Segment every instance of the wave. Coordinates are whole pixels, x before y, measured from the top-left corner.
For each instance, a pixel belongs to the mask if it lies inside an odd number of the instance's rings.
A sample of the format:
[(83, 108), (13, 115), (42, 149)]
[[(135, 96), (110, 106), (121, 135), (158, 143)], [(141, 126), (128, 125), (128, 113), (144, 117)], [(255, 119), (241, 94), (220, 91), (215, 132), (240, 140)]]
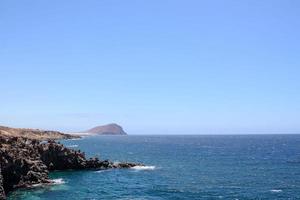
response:
[(156, 167), (154, 166), (133, 166), (135, 167), (131, 167), (131, 169), (138, 170), (155, 170)]
[(30, 187), (40, 187), (44, 185), (40, 183), (38, 184), (34, 184)]
[(65, 184), (65, 181), (61, 178), (57, 178), (59, 179), (52, 179), (53, 183), (53, 185), (56, 185)]
[(74, 141), (81, 140), (84, 138), (75, 138), (73, 139), (68, 139)]
[(271, 192), (278, 193), (283, 191), (279, 189), (278, 189), (273, 189), (269, 191)]
[(41, 187), (47, 185), (58, 185), (65, 184), (65, 181), (61, 178), (57, 178), (59, 179), (54, 179), (50, 180), (53, 182), (49, 184), (37, 183), (39, 184), (34, 184), (30, 187)]
[(94, 172), (96, 173), (101, 173), (113, 171), (110, 169), (103, 169), (105, 170), (100, 170)]
[(79, 146), (77, 145), (69, 145), (66, 147), (71, 148), (75, 148)]

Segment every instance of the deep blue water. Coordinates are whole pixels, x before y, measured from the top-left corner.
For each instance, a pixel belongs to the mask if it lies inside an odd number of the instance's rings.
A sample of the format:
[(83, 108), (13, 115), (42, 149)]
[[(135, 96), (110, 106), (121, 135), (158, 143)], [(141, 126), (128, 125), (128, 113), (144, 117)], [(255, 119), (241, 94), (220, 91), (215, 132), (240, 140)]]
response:
[(128, 161), (141, 162), (149, 166), (155, 166), (155, 169), (143, 170), (130, 169), (101, 171), (79, 171), (57, 172), (51, 174), (51, 178), (62, 180), (64, 184), (30, 190), (20, 190), (10, 194), (10, 199), (69, 199), (140, 199), (167, 200), (187, 199), (300, 199), (300, 135), (258, 135), (228, 136), (107, 136), (89, 137), (79, 140), (63, 141), (68, 146), (76, 145), (82, 150), (89, 156), (98, 156), (102, 159), (110, 159), (116, 161)]

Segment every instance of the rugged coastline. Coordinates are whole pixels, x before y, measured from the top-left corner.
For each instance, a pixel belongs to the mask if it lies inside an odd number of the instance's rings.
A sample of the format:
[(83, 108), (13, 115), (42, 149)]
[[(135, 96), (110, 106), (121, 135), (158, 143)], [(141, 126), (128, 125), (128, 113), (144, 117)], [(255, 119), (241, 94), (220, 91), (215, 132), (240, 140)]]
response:
[(49, 172), (56, 170), (102, 170), (114, 168), (130, 168), (136, 166), (142, 166), (141, 164), (131, 163), (116, 163), (106, 160), (101, 160), (98, 158), (86, 158), (84, 153), (79, 150), (75, 150), (67, 148), (63, 145), (53, 140), (44, 141), (25, 137), (17, 137), (0, 134), (0, 200), (5, 199), (7, 194), (12, 191), (19, 188), (28, 188), (36, 185), (51, 184), (54, 182), (48, 178)]
[(4, 126), (0, 126), (0, 135), (8, 136), (13, 137), (22, 137), (30, 139), (41, 140), (46, 140), (53, 139), (51, 140), (67, 139), (80, 138), (80, 136), (63, 133), (58, 131), (44, 130), (37, 129), (21, 128), (13, 128)]

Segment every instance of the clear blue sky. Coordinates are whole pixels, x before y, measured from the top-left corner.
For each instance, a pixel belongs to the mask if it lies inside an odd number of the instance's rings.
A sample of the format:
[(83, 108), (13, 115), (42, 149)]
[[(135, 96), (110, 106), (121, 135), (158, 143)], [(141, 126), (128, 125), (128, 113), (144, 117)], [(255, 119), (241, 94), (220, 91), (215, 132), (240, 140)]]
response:
[(34, 0), (1, 0), (0, 8), (0, 124), (19, 127), (31, 127), (69, 131), (86, 129), (96, 125), (112, 122), (120, 123), (129, 134), (164, 134), (259, 133), (300, 133), (300, 2), (287, 0), (240, 1), (160, 0), (137, 1), (97, 0), (80, 1), (72, 0)]

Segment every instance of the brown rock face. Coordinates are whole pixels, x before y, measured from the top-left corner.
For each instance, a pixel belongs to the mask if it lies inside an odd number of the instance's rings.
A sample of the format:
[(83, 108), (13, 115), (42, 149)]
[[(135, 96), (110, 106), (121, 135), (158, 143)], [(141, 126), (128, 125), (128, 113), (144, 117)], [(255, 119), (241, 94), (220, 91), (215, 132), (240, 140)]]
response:
[(2, 126), (0, 126), (0, 135), (15, 137), (23, 137), (31, 139), (41, 140), (56, 139), (66, 139), (77, 138), (80, 136), (69, 135), (71, 134), (66, 134), (56, 131), (47, 131), (36, 129), (31, 129), (17, 128), (13, 128)]
[(122, 127), (116, 124), (106, 124), (108, 125), (98, 126), (93, 128), (87, 131), (85, 131), (85, 132), (97, 134), (102, 135), (127, 135), (125, 131), (124, 131)]
[(113, 168), (128, 168), (142, 164), (128, 163), (120, 163), (116, 164), (107, 160), (102, 161), (97, 158), (86, 159), (84, 153), (64, 147), (63, 145), (51, 140), (47, 142), (41, 142), (38, 140), (34, 140), (26, 138), (4, 136), (0, 136), (0, 200), (5, 198), (5, 194), (15, 189), (23, 187), (30, 187), (36, 184), (50, 184), (53, 182), (48, 178), (49, 171), (55, 170), (80, 169), (97, 169), (97, 170)]

